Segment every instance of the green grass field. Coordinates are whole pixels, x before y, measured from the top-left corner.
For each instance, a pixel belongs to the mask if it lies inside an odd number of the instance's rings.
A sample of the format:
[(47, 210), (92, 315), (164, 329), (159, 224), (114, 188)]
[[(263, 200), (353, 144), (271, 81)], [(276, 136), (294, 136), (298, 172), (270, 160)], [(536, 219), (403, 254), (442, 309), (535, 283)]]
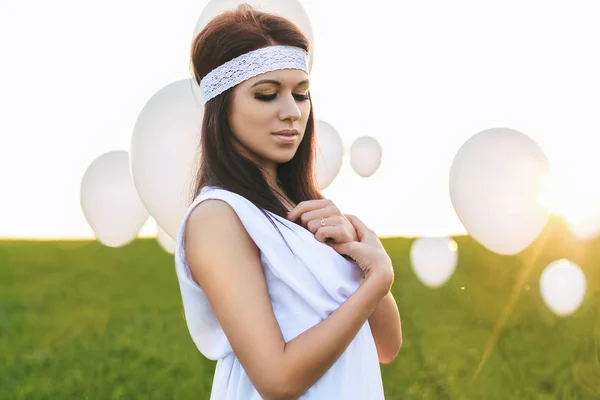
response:
[[(441, 289), (429, 289), (418, 281), (409, 264), (410, 239), (383, 239), (396, 268), (396, 280), (393, 289), (402, 317), (404, 345), (397, 359), (391, 365), (382, 365), (387, 399), (600, 399), (600, 241), (579, 242), (569, 237), (559, 225), (553, 224), (540, 239), (522, 254), (512, 257), (494, 255), (467, 237), (455, 238), (459, 247), (459, 264), (453, 278)], [(50, 242), (0, 241), (0, 399), (208, 399), (215, 365), (196, 350), (186, 330), (172, 256), (164, 252), (154, 239), (139, 239), (123, 248), (107, 248), (96, 242)], [(582, 306), (575, 314), (565, 318), (555, 317), (543, 304), (538, 289), (538, 279), (543, 267), (553, 260), (566, 257), (582, 266), (588, 281), (588, 293)], [(506, 308), (519, 278), (521, 291), (508, 313)], [(505, 324), (497, 325), (501, 315), (506, 315)]]

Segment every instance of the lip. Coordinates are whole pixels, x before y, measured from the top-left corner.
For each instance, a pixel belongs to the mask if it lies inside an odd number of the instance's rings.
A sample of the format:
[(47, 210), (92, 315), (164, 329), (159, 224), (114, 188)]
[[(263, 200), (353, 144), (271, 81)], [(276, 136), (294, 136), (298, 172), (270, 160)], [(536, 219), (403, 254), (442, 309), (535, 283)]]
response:
[(276, 132), (272, 133), (275, 135), (286, 135), (284, 136), (292, 135), (296, 135), (296, 137), (299, 133), (298, 130), (292, 129), (286, 129)]
[(284, 130), (273, 133), (273, 136), (279, 141), (285, 143), (294, 143), (297, 139), (299, 136), (299, 134), (297, 130), (293, 130), (289, 129), (288, 130)]

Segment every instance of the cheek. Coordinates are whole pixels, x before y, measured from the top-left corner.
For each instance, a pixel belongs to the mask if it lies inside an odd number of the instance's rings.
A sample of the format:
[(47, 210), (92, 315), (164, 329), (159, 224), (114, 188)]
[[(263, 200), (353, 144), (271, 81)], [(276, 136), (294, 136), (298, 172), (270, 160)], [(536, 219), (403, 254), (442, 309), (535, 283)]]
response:
[(274, 111), (272, 106), (264, 105), (255, 103), (252, 107), (248, 107), (245, 117), (249, 127), (256, 131), (256, 130), (261, 131), (264, 133), (268, 133), (268, 131), (272, 126), (273, 120), (276, 116), (276, 112)]
[(269, 127), (269, 123), (272, 119), (269, 110), (265, 107), (249, 102), (237, 108), (232, 119), (232, 128), (239, 139), (246, 140), (254, 138), (262, 133), (268, 132)]

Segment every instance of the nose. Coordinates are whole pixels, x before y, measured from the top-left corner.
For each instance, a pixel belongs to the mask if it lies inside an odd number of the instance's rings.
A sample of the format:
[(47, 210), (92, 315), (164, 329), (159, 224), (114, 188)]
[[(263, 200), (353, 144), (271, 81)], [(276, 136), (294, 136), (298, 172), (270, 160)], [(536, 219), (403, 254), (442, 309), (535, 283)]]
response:
[(287, 120), (296, 121), (300, 119), (302, 115), (301, 111), (297, 104), (296, 100), (292, 94), (288, 94), (290, 95), (283, 96), (281, 104), (280, 113), (280, 119), (284, 121)]

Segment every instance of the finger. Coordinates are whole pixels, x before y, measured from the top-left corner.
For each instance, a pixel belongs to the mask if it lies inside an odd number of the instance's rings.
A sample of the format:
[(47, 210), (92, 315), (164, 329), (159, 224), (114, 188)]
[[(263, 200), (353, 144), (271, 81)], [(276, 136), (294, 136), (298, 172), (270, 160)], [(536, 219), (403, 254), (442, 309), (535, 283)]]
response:
[(338, 253), (342, 255), (349, 255), (350, 250), (349, 246), (348, 246), (350, 242), (348, 243), (330, 243), (329, 245)]
[(330, 226), (324, 226), (326, 227), (321, 227), (316, 231), (315, 236), (316, 239), (321, 242), (325, 242), (328, 238), (332, 238), (335, 234), (336, 227)]
[(346, 217), (354, 227), (355, 228), (359, 238), (359, 240), (361, 240), (363, 236), (367, 233), (371, 231), (359, 218), (353, 215), (347, 214), (346, 213)]
[(344, 255), (345, 255), (349, 256), (354, 259), (359, 245), (360, 247), (361, 243), (353, 241), (349, 241), (351, 242), (339, 243), (333, 243), (329, 245), (339, 254)]
[(301, 202), (294, 208), (289, 212), (287, 216), (288, 220), (294, 221), (298, 219), (301, 215), (307, 212), (322, 208), (332, 204), (331, 200), (325, 199), (320, 200), (309, 200)]
[(325, 218), (329, 217), (333, 215), (333, 210), (328, 206), (326, 207), (306, 212), (300, 215), (300, 218), (304, 226), (307, 226), (310, 221), (316, 221), (320, 224), (321, 218)]
[(315, 218), (307, 222), (306, 229), (314, 234), (321, 228), (325, 226), (342, 226), (342, 222), (340, 218), (335, 216), (331, 217), (323, 217), (323, 226), (320, 218)]
[(326, 226), (324, 227), (320, 227), (315, 234), (315, 238), (320, 242), (324, 242), (328, 239), (333, 239), (336, 243), (346, 242), (350, 241), (347, 234), (346, 230), (341, 226)]
[(331, 204), (331, 200), (309, 200), (300, 203), (288, 213), (287, 218), (292, 221), (296, 221), (299, 218), (304, 214), (313, 211), (317, 210), (322, 209)]
[[(317, 230), (322, 227), (320, 219), (313, 219), (306, 224), (306, 229), (310, 231), (311, 233), (316, 234)], [(325, 217), (324, 222), (325, 224), (327, 220), (327, 219)]]

